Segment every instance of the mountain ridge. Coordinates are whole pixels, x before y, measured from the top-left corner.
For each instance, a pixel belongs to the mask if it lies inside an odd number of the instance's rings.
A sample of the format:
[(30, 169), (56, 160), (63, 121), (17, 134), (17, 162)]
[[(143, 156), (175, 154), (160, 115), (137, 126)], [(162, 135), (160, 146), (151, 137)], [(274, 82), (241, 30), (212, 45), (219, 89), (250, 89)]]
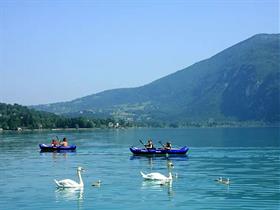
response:
[(143, 86), (131, 88), (123, 88), (108, 90), (66, 102), (44, 105), (32, 106), (37, 109), (62, 114), (77, 113), (81, 112), (92, 113), (93, 116), (110, 116), (137, 121), (147, 121), (151, 120), (176, 122), (213, 120), (218, 121), (230, 120), (241, 121), (251, 120), (256, 121), (280, 121), (279, 106), (279, 77), (280, 79), (279, 50), (280, 34), (257, 34), (250, 38), (236, 44), (218, 53), (207, 59), (198, 62), (188, 67), (156, 80)]

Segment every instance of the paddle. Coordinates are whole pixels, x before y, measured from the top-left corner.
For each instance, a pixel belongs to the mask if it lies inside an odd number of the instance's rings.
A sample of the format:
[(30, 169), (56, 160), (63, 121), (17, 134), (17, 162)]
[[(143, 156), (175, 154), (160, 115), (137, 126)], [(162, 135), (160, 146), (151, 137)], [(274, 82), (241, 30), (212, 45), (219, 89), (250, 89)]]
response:
[(56, 147), (60, 146), (60, 141), (57, 135), (56, 137), (58, 141), (57, 145), (55, 145)]
[(145, 144), (141, 141), (143, 140), (139, 140), (139, 141), (145, 148)]
[(143, 140), (139, 140), (139, 141), (147, 150), (152, 149), (154, 148), (147, 148), (146, 145), (141, 141)]
[(159, 142), (158, 140), (159, 145), (160, 143), (163, 148), (165, 147), (160, 140)]

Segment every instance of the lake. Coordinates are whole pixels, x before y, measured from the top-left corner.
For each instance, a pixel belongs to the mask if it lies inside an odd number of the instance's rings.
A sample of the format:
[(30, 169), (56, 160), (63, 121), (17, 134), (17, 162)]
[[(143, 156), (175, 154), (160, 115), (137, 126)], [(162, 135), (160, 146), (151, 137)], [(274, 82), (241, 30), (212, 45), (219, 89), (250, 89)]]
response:
[[(145, 129), (92, 130), (82, 131), (53, 131), (31, 132), (0, 132), (0, 209), (6, 209), (119, 209), (208, 209), (280, 209), (280, 203), (280, 133), (279, 128), (206, 128), (172, 129)], [(165, 157), (145, 157), (133, 156), (129, 150), (130, 145), (141, 146), (139, 140), (145, 141), (151, 137), (158, 147), (161, 147), (157, 142), (171, 140), (173, 145), (181, 146), (186, 145), (190, 147), (189, 155), (185, 156)], [(49, 143), (56, 135), (60, 138), (67, 137), (70, 143), (77, 145), (77, 151), (73, 153), (40, 153), (38, 143)], [(68, 179), (78, 180), (76, 170), (79, 165), (86, 169), (82, 175), (85, 185), (83, 190), (57, 190), (53, 179)], [(158, 172), (167, 175), (170, 170), (176, 177), (171, 184), (161, 185), (143, 180), (139, 172)], [(230, 178), (230, 185), (219, 184), (214, 180), (220, 177)], [(92, 183), (101, 179), (101, 187), (93, 187)], [(175, 166), (171, 169), (167, 167), (167, 161), (172, 161)]]

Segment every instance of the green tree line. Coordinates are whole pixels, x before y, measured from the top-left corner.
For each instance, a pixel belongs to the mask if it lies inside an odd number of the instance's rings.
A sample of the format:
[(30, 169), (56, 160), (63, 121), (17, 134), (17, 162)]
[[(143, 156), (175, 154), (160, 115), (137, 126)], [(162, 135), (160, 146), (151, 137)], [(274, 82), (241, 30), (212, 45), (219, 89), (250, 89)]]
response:
[(21, 105), (17, 104), (10, 104), (0, 103), (0, 127), (4, 130), (17, 130), (18, 128), (27, 129), (43, 129), (66, 128), (102, 128), (119, 126), (124, 127), (131, 126), (130, 124), (122, 120), (117, 121), (109, 118), (105, 119), (97, 119), (81, 117), (74, 118), (70, 117), (59, 116), (55, 114), (41, 111), (37, 111)]

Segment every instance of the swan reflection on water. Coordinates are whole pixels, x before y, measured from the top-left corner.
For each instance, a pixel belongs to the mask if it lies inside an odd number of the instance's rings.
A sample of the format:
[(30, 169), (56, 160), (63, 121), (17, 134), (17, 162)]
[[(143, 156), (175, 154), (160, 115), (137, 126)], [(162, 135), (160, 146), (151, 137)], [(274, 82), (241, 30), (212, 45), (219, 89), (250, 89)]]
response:
[(84, 192), (84, 188), (57, 188), (55, 191), (56, 196), (56, 200), (66, 200), (71, 201), (75, 200), (82, 201), (84, 196), (83, 197)]
[(160, 180), (143, 180), (141, 189), (144, 190), (145, 190), (162, 191), (167, 190), (167, 194), (169, 198), (173, 197), (174, 193), (173, 191), (172, 184), (173, 181), (168, 182), (164, 182), (164, 183)]

